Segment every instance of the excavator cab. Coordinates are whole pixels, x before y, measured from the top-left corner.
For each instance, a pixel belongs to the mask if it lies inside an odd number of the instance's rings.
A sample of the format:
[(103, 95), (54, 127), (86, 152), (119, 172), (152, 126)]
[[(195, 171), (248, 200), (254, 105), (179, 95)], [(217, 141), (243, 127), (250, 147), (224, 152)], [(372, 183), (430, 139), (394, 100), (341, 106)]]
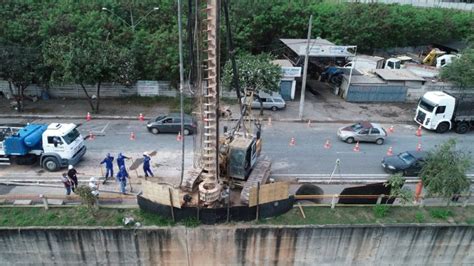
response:
[(257, 142), (255, 137), (248, 138), (243, 136), (236, 136), (229, 144), (229, 152), (227, 158), (228, 159), (227, 166), (227, 173), (230, 178), (241, 180), (246, 180), (250, 173), (257, 160)]

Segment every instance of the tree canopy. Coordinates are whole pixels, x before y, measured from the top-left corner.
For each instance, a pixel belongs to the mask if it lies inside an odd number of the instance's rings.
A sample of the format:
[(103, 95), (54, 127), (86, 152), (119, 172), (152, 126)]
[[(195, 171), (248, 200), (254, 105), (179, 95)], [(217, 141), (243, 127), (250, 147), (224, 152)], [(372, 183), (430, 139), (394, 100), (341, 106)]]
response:
[[(237, 63), (239, 79), (240, 89), (242, 92), (249, 91), (258, 91), (271, 92), (279, 90), (279, 84), (281, 76), (281, 67), (270, 62), (273, 58), (267, 54), (261, 54), (256, 56), (248, 54), (237, 57)], [(223, 70), (222, 77), (223, 85), (228, 89), (233, 89), (232, 81), (233, 77), (233, 73), (231, 63), (229, 60), (225, 65)]]
[(439, 145), (435, 150), (429, 152), (427, 159), (420, 174), (423, 184), (426, 188), (429, 195), (438, 196), (449, 198), (456, 194), (457, 194), (467, 191), (470, 187), (470, 181), (466, 175), (472, 164), (470, 155), (461, 151), (456, 149), (456, 139), (451, 139)]
[(454, 59), (452, 63), (444, 67), (441, 72), (441, 78), (452, 82), (458, 86), (462, 89), (474, 89), (474, 47), (471, 47), (464, 50), (462, 53), (460, 58)]

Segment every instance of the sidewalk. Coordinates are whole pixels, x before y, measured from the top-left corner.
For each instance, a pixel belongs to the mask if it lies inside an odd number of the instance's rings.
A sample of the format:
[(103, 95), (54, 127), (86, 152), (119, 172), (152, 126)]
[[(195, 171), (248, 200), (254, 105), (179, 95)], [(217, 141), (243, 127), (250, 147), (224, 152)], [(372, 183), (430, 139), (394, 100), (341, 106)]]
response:
[[(330, 88), (327, 84), (315, 81), (309, 81), (312, 89), (306, 91), (303, 121), (320, 122), (335, 122), (346, 123), (365, 120), (382, 123), (408, 123), (412, 121), (416, 106), (414, 103), (350, 103), (332, 93)], [(85, 119), (86, 114), (90, 111), (90, 107), (86, 99), (59, 99), (41, 100), (37, 102), (25, 102), (25, 112), (19, 113), (9, 107), (9, 101), (0, 97), (0, 118), (59, 119)], [(121, 120), (131, 120), (138, 119), (140, 112), (148, 119), (159, 114), (171, 112), (170, 103), (165, 100), (155, 101), (148, 98), (116, 99), (105, 98), (101, 100), (101, 110), (99, 115), (92, 114), (92, 119)], [(295, 122), (299, 121), (299, 91), (296, 91), (297, 98), (293, 101), (288, 101), (286, 110), (276, 111), (265, 110), (262, 119), (267, 119), (271, 117), (273, 121), (282, 121)], [(234, 104), (230, 108), (233, 114), (231, 119), (238, 119), (239, 110), (238, 105)], [(253, 112), (254, 116), (258, 117), (260, 111), (256, 108)]]

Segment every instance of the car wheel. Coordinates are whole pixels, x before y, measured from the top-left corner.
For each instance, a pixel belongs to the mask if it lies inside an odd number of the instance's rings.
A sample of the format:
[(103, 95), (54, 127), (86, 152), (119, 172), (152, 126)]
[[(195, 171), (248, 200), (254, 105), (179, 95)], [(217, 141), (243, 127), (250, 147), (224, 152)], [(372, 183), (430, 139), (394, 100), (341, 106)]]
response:
[(156, 128), (152, 128), (151, 131), (153, 134), (159, 134), (159, 130)]
[(346, 142), (350, 144), (354, 143), (354, 138), (350, 137), (346, 139)]
[(273, 111), (277, 111), (279, 109), (275, 106), (274, 106), (270, 109)]
[(469, 130), (469, 124), (465, 122), (463, 122), (458, 125), (457, 124), (456, 131), (456, 132), (460, 134), (464, 134), (468, 132)]
[(375, 141), (375, 143), (379, 145), (382, 145), (384, 143), (384, 139), (380, 138)]
[(190, 134), (190, 130), (188, 129), (184, 129), (183, 131), (183, 135), (187, 135), (186, 136)]
[(441, 123), (440, 123), (436, 129), (436, 132), (439, 133), (444, 133), (448, 131), (449, 129), (449, 124), (445, 122)]
[(51, 157), (50, 158), (46, 158), (43, 162), (43, 167), (47, 170), (51, 172), (53, 172), (59, 169), (59, 164), (57, 160), (55, 158)]

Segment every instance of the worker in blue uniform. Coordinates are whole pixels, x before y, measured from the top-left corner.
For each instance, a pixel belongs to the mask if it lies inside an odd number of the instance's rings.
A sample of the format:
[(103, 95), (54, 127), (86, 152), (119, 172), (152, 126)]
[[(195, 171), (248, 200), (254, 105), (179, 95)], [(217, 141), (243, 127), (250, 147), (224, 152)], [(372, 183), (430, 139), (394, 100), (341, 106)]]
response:
[[(117, 164), (120, 172), (121, 167), (124, 166), (125, 168), (125, 170), (126, 172), (125, 159), (129, 159), (131, 158), (124, 155), (121, 153), (119, 153), (116, 162), (117, 160)], [(128, 176), (128, 173), (127, 174)]]
[(106, 157), (100, 162), (101, 165), (105, 163), (106, 169), (105, 179), (103, 183), (105, 184), (109, 176), (112, 177), (114, 176), (113, 169), (113, 163), (114, 157), (109, 154), (111, 153), (107, 153)]
[(143, 163), (143, 168), (145, 175), (145, 177), (149, 177), (149, 174), (152, 177), (154, 177), (152, 170), (151, 172), (150, 164), (151, 158), (147, 152), (143, 153), (144, 160)]
[(117, 174), (116, 178), (117, 180), (120, 184), (120, 189), (121, 193), (125, 194), (126, 193), (126, 189), (128, 174), (126, 170), (124, 165), (123, 164), (120, 168), (119, 172)]

